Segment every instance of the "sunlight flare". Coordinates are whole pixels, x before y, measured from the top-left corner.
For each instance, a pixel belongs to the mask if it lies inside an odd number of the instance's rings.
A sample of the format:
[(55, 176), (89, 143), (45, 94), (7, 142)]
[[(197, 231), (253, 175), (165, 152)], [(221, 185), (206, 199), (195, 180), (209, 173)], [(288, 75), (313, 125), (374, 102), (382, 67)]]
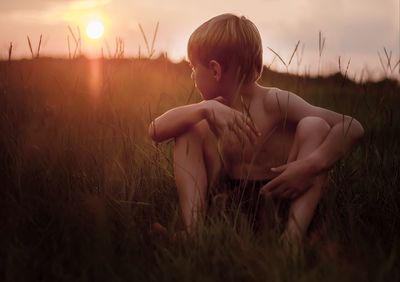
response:
[(87, 36), (92, 39), (97, 39), (101, 37), (103, 35), (104, 31), (104, 27), (103, 23), (97, 20), (93, 20), (87, 24), (86, 29)]

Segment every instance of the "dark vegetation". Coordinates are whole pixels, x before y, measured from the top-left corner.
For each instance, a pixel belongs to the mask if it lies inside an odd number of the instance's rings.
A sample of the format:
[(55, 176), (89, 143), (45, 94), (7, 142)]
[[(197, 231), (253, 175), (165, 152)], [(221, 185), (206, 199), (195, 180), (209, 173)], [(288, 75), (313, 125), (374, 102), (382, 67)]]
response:
[(167, 242), (149, 235), (151, 223), (159, 221), (173, 231), (179, 227), (179, 211), (172, 173), (171, 143), (153, 145), (147, 137), (147, 127), (151, 119), (172, 107), (198, 101), (198, 96), (190, 79), (190, 70), (185, 62), (174, 64), (161, 56), (157, 59), (89, 60), (82, 58), (70, 60), (40, 58), (0, 63), (0, 281), (297, 281), (400, 281), (400, 245), (400, 144), (398, 140), (400, 131), (400, 94), (398, 82), (387, 79), (377, 82), (356, 83), (340, 73), (327, 77), (296, 76), (265, 70), (260, 84), (291, 90), (314, 104), (355, 116), (365, 126), (365, 137), (359, 146), (335, 166), (330, 175), (328, 187), (319, 207), (303, 252), (297, 256), (287, 256), (278, 243), (279, 234), (272, 231), (259, 237), (249, 232), (238, 235), (230, 224), (217, 217), (201, 227), (196, 237), (185, 241)]

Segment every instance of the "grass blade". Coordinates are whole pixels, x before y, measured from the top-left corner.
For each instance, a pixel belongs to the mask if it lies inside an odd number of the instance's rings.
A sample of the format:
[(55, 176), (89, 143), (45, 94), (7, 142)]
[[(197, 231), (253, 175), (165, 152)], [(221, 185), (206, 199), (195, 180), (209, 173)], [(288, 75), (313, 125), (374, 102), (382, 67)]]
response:
[(284, 65), (287, 69), (287, 65), (278, 53), (273, 50), (272, 48), (268, 47), (267, 47), (270, 51), (274, 53)]
[(8, 61), (10, 64), (11, 60), (12, 54), (13, 45), (11, 41), (9, 46), (8, 53)]
[(276, 55), (275, 55), (272, 60), (271, 62), (267, 67), (269, 70), (270, 68), (275, 61), (277, 57)]
[(343, 89), (343, 87), (348, 75), (347, 76), (349, 67), (351, 60), (351, 58), (350, 58), (347, 64), (347, 65), (343, 78), (341, 86), (341, 89)]
[(384, 52), (387, 59), (387, 67), (391, 70), (392, 70), (391, 67), (391, 59), (392, 53), (391, 51), (389, 55), (385, 47), (383, 48), (384, 50)]
[(34, 55), (31, 42), (29, 36), (27, 36), (28, 43), (29, 47), (32, 57), (33, 59), (34, 57)]
[(82, 54), (81, 43), (81, 35), (79, 26), (77, 26), (78, 39), (79, 51), (79, 56), (83, 55)]
[(146, 35), (145, 34), (143, 29), (140, 23), (138, 24), (142, 35), (144, 39), (145, 43), (148, 53), (149, 54), (150, 54), (150, 50)]
[(76, 45), (78, 42), (74, 34), (74, 33), (69, 25), (68, 24), (68, 28), (75, 42)]
[(378, 50), (377, 54), (378, 53), (379, 60), (383, 70), (385, 74), (386, 77), (386, 68), (384, 64), (380, 54)]
[(68, 58), (71, 59), (71, 53), (70, 44), (69, 35), (67, 35), (67, 39), (68, 49)]
[(39, 58), (41, 45), (42, 41), (42, 35), (41, 33), (40, 37), (37, 50), (36, 58)]
[(293, 58), (297, 50), (300, 43), (300, 40), (299, 40), (296, 45), (294, 50), (291, 56), (289, 61), (288, 66), (290, 65)]
[(155, 30), (153, 36), (151, 47), (151, 55), (153, 55), (155, 51), (154, 49), (154, 45), (155, 41), (158, 31), (159, 26), (159, 22), (157, 22)]

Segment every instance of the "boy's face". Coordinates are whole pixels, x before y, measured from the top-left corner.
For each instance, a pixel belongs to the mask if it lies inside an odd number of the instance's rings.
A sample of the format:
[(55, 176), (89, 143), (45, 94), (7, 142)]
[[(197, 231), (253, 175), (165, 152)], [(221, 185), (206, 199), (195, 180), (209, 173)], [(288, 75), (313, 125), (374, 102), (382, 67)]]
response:
[(189, 63), (190, 67), (192, 68), (192, 72), (191, 77), (193, 80), (197, 89), (198, 89), (201, 95), (204, 100), (208, 100), (213, 99), (219, 96), (217, 89), (217, 82), (213, 74), (214, 70), (210, 67), (205, 66), (199, 61), (193, 58)]

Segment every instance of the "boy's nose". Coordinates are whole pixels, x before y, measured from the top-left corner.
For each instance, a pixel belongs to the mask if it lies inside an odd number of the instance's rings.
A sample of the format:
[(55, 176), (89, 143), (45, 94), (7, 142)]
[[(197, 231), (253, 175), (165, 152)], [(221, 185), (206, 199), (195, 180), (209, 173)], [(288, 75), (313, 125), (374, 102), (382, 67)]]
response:
[(194, 72), (192, 70), (191, 75), (192, 76), (190, 76), (193, 81), (194, 79)]

